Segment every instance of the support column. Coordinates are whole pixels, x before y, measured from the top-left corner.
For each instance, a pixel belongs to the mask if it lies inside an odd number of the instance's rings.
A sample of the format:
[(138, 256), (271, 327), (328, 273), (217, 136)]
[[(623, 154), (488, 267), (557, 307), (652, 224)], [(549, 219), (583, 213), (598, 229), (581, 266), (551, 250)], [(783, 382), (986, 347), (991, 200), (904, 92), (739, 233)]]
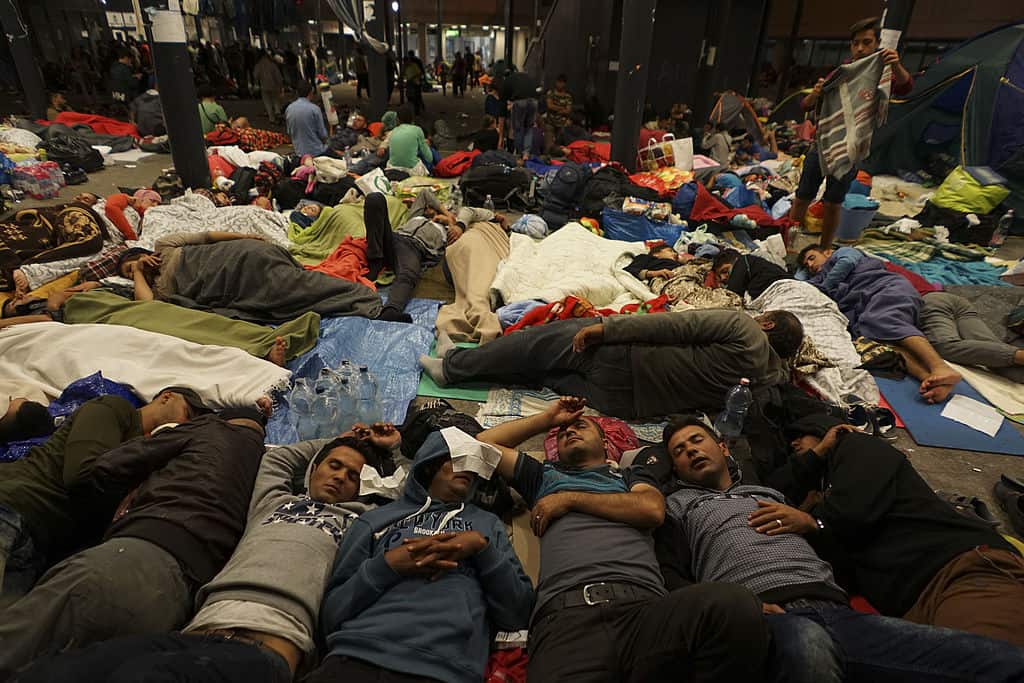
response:
[(31, 43), (28, 25), (21, 16), (15, 2), (11, 0), (6, 2), (0, 2), (0, 22), (9, 39), (10, 49), (29, 111), (33, 118), (45, 118), (47, 103), (44, 83)]
[[(370, 91), (370, 111), (368, 120), (378, 121), (387, 109), (388, 98), (387, 85), (387, 74), (388, 62), (386, 54), (380, 54), (368, 47), (366, 49)], [(374, 38), (383, 42), (387, 42), (386, 24), (387, 13), (390, 9), (388, 0), (374, 0), (374, 19), (366, 25), (367, 32)]]
[(782, 67), (779, 71), (779, 80), (775, 97), (775, 102), (780, 102), (785, 95), (789, 84), (789, 78), (794, 62), (794, 52), (797, 38), (802, 18), (804, 4), (804, 0), (797, 0), (790, 31), (785, 42), (785, 48), (784, 59)]
[(419, 55), (421, 59), (426, 60), (428, 40), (427, 33), (428, 29), (426, 23), (419, 23), (417, 26), (417, 38)]
[(760, 18), (758, 36), (755, 48), (753, 63), (745, 94), (749, 98), (753, 97), (754, 93), (758, 86), (761, 71), (762, 57), (764, 50), (768, 25), (768, 18), (770, 15), (772, 3), (771, 0), (764, 0), (763, 6)]
[(634, 170), (645, 101), (657, 0), (623, 0), (622, 21), (612, 136), (612, 159), (621, 163), (628, 169)]
[(505, 0), (505, 34), (504, 57), (507, 69), (513, 66), (514, 49), (514, 0)]
[(186, 47), (186, 34), (182, 15), (178, 12), (156, 9), (148, 6), (144, 16), (154, 69), (161, 95), (160, 99), (166, 124), (174, 167), (187, 188), (210, 187), (211, 182), (205, 150), (205, 143), (199, 118), (190, 57)]
[[(443, 12), (443, 4), (442, 0), (437, 0), (437, 22), (436, 59), (443, 59), (444, 35)], [(426, 64), (427, 61), (425, 51), (420, 57)]]

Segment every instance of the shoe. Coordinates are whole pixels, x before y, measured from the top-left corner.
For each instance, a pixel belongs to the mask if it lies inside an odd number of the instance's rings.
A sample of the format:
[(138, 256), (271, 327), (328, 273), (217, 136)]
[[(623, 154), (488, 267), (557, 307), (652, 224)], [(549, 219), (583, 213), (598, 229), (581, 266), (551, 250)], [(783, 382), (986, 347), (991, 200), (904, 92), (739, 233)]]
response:
[(978, 498), (965, 496), (940, 490), (935, 490), (936, 495), (948, 503), (959, 513), (966, 517), (973, 519), (982, 521), (994, 529), (998, 527), (1000, 523), (992, 514), (986, 503)]
[(1024, 538), (1024, 482), (1003, 474), (1000, 479), (995, 483), (993, 491), (997, 501), (1007, 514), (1011, 527), (1019, 537)]

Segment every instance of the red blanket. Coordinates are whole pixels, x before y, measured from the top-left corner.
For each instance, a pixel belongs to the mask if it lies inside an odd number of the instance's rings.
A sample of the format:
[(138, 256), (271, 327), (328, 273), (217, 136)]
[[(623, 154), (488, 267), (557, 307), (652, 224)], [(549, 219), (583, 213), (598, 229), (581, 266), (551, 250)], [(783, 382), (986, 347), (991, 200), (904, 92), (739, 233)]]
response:
[(794, 223), (786, 216), (779, 219), (772, 219), (770, 215), (759, 207), (753, 205), (736, 209), (727, 206), (711, 194), (702, 184), (698, 183), (696, 195), (690, 217), (691, 223), (703, 221), (715, 221), (721, 223), (728, 223), (732, 217), (743, 213), (761, 227), (778, 227), (781, 231)]
[(57, 115), (56, 122), (70, 127), (81, 124), (89, 126), (95, 133), (119, 136), (130, 136), (137, 139), (141, 138), (135, 124), (97, 115), (84, 114), (73, 112), (63, 112)]
[(369, 271), (366, 255), (366, 239), (347, 236), (334, 252), (320, 263), (314, 266), (306, 265), (304, 269), (320, 272), (341, 279), (363, 284), (375, 291), (376, 285), (364, 277)]
[(664, 294), (643, 304), (629, 304), (617, 311), (613, 309), (595, 309), (589, 301), (572, 296), (530, 310), (516, 324), (504, 329), (504, 336), (527, 327), (541, 325), (556, 320), (564, 320), (572, 318), (593, 318), (621, 314), (642, 314), (667, 312), (668, 299)]

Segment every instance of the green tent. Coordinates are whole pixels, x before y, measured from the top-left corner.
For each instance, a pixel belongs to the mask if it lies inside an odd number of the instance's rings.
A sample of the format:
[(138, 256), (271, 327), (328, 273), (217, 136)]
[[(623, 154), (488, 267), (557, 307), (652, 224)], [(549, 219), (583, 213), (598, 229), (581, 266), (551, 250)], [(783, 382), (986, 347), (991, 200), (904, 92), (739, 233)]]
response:
[(875, 132), (870, 155), (863, 166), (873, 174), (916, 171), (927, 167), (930, 157), (939, 153), (948, 154), (962, 166), (989, 166), (1008, 179), (1011, 194), (1006, 203), (1021, 212), (1024, 208), (1024, 22), (999, 28), (971, 39), (946, 54), (917, 80), (909, 97), (892, 99), (886, 124)]

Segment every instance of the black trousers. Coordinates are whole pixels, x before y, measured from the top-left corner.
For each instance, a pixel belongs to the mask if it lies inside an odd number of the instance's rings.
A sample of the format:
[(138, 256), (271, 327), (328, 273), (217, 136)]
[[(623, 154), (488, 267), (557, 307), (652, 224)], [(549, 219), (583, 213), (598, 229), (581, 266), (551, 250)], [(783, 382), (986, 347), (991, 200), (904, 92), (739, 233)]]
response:
[(435, 679), (388, 670), (364, 661), (344, 656), (332, 655), (326, 658), (317, 669), (304, 678), (302, 683), (438, 683)]
[(587, 398), (590, 405), (606, 414), (628, 418), (635, 417), (633, 380), (629, 345), (603, 344), (580, 353), (572, 351), (572, 339), (581, 328), (594, 324), (600, 320), (583, 318), (552, 322), (518, 331), (473, 349), (455, 349), (445, 357), (444, 372), (447, 379), (454, 384), (472, 381), (547, 387), (561, 394)]
[(210, 636), (173, 633), (164, 635), (136, 636), (113, 639), (68, 652), (56, 657), (41, 659), (14, 679), (18, 683), (98, 683), (290, 683), (292, 676), (287, 664), (281, 656), (259, 645)]
[(366, 255), (370, 271), (368, 278), (373, 280), (383, 267), (388, 267), (395, 271), (395, 279), (388, 290), (388, 300), (386, 306), (400, 311), (404, 310), (421, 278), (425, 256), (416, 241), (406, 236), (394, 233), (391, 226), (386, 201), (382, 193), (372, 193), (366, 197), (364, 208), (364, 218), (367, 244)]
[(574, 607), (552, 612), (534, 623), (530, 631), (528, 677), (529, 683), (619, 683), (674, 683), (686, 681), (735, 681), (755, 683), (764, 679), (764, 668), (769, 646), (768, 630), (762, 615), (760, 600), (737, 585), (710, 583), (677, 589), (666, 596), (645, 601)]

